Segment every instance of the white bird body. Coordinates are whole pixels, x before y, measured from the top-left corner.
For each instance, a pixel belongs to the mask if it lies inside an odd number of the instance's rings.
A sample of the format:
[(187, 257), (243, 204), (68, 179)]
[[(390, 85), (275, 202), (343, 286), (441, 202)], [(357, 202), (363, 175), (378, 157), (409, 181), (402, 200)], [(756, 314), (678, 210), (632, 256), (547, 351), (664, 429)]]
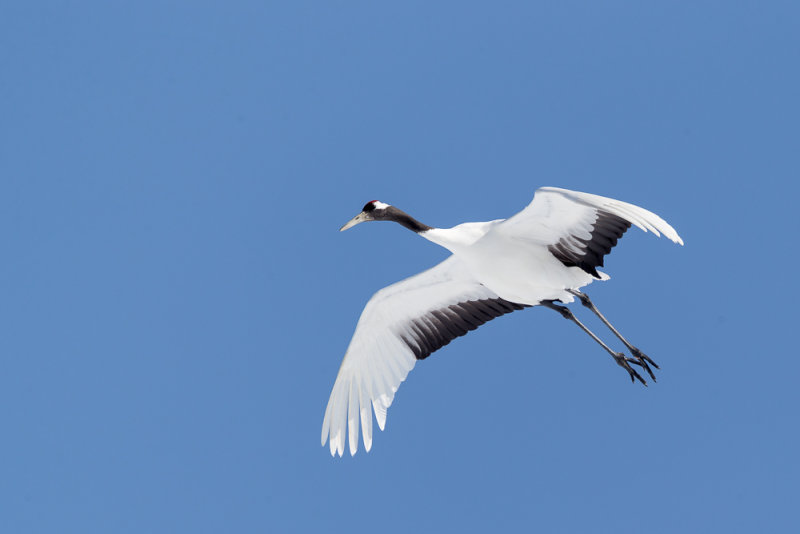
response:
[(634, 205), (595, 195), (548, 187), (537, 190), (533, 200), (524, 210), (506, 220), (464, 223), (448, 229), (427, 227), (396, 208), (374, 200), (342, 230), (366, 220), (393, 220), (415, 231), (427, 239), (451, 251), (452, 255), (435, 267), (378, 291), (364, 308), (338, 373), (325, 414), (322, 431), (322, 444), (329, 440), (331, 453), (343, 455), (347, 430), (351, 455), (356, 453), (360, 422), (366, 451), (372, 447), (372, 410), (381, 429), (385, 427), (386, 412), (398, 387), (416, 363), (453, 339), (496, 317), (512, 311), (553, 301), (572, 302), (577, 290), (597, 279), (606, 280), (608, 276), (596, 270), (617, 240), (631, 224), (681, 244), (682, 240), (671, 226), (655, 214)]
[(566, 269), (546, 248), (531, 240), (496, 232), (475, 242), (474, 245), (455, 254), (464, 263), (473, 277), (503, 299), (527, 305), (536, 305), (543, 300), (560, 300), (570, 303), (574, 298), (564, 289), (583, 287), (593, 280), (592, 276), (579, 269)]

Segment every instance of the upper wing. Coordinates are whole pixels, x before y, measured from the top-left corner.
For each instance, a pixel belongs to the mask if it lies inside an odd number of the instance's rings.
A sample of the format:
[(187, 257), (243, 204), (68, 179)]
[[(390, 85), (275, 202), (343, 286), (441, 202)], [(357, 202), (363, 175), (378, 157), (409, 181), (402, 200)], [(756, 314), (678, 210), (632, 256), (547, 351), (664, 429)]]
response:
[(595, 268), (603, 265), (603, 258), (616, 245), (617, 241), (632, 224), (645, 231), (651, 231), (657, 236), (663, 234), (672, 241), (683, 245), (683, 241), (672, 227), (659, 216), (638, 206), (601, 196), (551, 187), (545, 187), (537, 190), (531, 203), (519, 213), (494, 227), (491, 231), (532, 240), (548, 247), (551, 253), (566, 266), (576, 266), (596, 277), (601, 277)]
[(398, 387), (419, 359), (423, 359), (452, 340), (496, 317), (524, 307), (500, 298), (471, 277), (459, 259), (451, 256), (435, 267), (378, 291), (370, 300), (363, 311), (338, 373), (325, 413), (322, 430), (322, 446), (330, 439), (331, 455), (344, 453), (346, 426), (348, 431), (350, 453), (354, 455), (358, 447), (359, 415), (363, 431), (364, 446), (369, 452), (372, 442), (372, 406), (379, 426), (383, 430), (387, 411)]

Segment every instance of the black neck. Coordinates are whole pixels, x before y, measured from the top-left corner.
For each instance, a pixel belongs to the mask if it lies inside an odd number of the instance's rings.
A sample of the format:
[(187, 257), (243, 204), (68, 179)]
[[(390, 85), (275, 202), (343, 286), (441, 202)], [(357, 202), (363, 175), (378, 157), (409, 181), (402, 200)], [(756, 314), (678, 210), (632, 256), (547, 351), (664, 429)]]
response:
[(433, 228), (420, 222), (401, 210), (392, 206), (391, 206), (384, 211), (386, 211), (385, 219), (396, 222), (409, 229), (417, 233), (427, 231)]

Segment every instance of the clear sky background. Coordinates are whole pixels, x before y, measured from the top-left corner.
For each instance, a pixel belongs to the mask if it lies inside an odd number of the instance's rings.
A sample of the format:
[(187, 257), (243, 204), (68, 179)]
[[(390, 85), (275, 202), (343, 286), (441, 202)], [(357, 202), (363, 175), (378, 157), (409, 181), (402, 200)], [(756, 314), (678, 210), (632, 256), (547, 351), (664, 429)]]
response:
[[(800, 174), (800, 9), (795, 2), (136, 2), (3, 2), (0, 24), (0, 531), (9, 533), (424, 532), (788, 532), (797, 530), (800, 353), (797, 349), (798, 181)], [(533, 308), (493, 321), (420, 363), (401, 387), (370, 453), (334, 460), (318, 441), (325, 403), (361, 309), (374, 291), (443, 260), (447, 252), (396, 225), (370, 224), (342, 234), (336, 230), (373, 197), (395, 205), (435, 227), (506, 217), (523, 208), (544, 184), (632, 201), (665, 217), (684, 237), (685, 248), (632, 229), (605, 262), (612, 280), (586, 289), (609, 319), (662, 366), (658, 384), (641, 388), (578, 328), (548, 310)], [(610, 334), (579, 305), (575, 312), (610, 343)]]

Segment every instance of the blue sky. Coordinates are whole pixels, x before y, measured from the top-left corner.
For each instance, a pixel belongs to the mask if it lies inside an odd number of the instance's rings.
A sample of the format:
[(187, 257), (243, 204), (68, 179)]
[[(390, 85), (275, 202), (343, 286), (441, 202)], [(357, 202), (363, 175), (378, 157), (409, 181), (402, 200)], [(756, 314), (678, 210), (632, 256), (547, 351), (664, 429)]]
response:
[[(506, 3), (240, 2), (9, 2), (0, 7), (0, 325), (0, 529), (4, 532), (174, 532), (455, 531), (628, 532), (789, 531), (797, 528), (799, 360), (795, 343), (797, 235), (800, 9), (792, 2), (510, 2)], [(552, 312), (536, 307), (492, 322), (420, 363), (401, 387), (371, 453), (335, 460), (318, 444), (323, 409), (361, 308), (374, 291), (443, 260), (447, 253), (398, 226), (372, 223), (340, 235), (338, 228), (372, 198), (390, 202), (434, 227), (506, 217), (527, 205), (537, 186), (559, 186), (619, 198), (656, 211), (676, 227), (686, 247), (631, 230), (605, 262), (612, 280), (586, 289), (606, 316), (662, 366), (657, 386), (637, 387), (590, 339)], [(583, 309), (575, 312), (608, 341), (613, 339)]]

